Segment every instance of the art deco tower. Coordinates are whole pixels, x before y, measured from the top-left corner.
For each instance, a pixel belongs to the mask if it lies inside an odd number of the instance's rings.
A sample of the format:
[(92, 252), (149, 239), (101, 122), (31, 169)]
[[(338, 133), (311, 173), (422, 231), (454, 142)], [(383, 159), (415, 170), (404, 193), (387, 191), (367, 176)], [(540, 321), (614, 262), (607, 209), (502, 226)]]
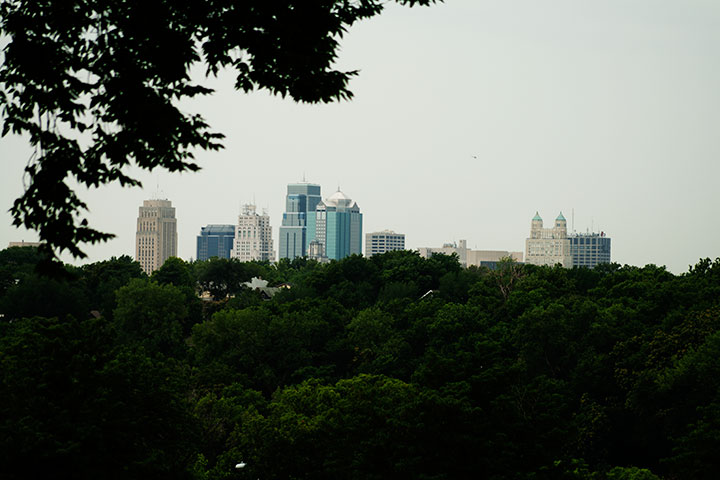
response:
[(235, 234), (234, 247), (232, 256), (244, 262), (251, 261), (274, 261), (275, 255), (273, 248), (272, 230), (269, 215), (264, 210), (262, 214), (257, 213), (255, 204), (247, 204), (243, 206), (243, 212), (239, 216)]
[(135, 258), (141, 265), (143, 269), (148, 275), (160, 268), (167, 258), (177, 255), (177, 224), (175, 216), (175, 209), (169, 200), (145, 200), (139, 210), (137, 222)]

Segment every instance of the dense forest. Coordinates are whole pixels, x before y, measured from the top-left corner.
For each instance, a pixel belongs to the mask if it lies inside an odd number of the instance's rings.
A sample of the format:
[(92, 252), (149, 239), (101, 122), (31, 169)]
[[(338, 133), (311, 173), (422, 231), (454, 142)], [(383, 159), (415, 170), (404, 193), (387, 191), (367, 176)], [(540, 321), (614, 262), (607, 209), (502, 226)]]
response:
[[(36, 274), (40, 255), (35, 249), (15, 247), (0, 251), (0, 477), (7, 480), (32, 478), (77, 479), (440, 479), (716, 479), (720, 468), (720, 260), (703, 260), (679, 276), (662, 267), (603, 265), (592, 270), (542, 267), (504, 262), (495, 270), (460, 267), (456, 257), (420, 258), (416, 252), (401, 251), (368, 258), (354, 256), (325, 265), (303, 259), (266, 264), (217, 259), (190, 263), (173, 257), (149, 277), (127, 256), (78, 267), (65, 266), (62, 277)], [(279, 290), (255, 290), (243, 285), (256, 276)]]

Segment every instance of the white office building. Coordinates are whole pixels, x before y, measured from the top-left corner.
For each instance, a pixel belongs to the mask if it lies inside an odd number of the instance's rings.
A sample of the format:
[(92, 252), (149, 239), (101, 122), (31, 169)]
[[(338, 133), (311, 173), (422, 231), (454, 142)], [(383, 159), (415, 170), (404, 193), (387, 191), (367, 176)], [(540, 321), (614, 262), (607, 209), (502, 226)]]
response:
[(273, 247), (272, 230), (269, 216), (265, 210), (261, 215), (257, 213), (256, 205), (251, 204), (243, 205), (242, 213), (238, 217), (233, 248), (231, 256), (242, 261), (275, 261), (275, 254)]
[(554, 265), (559, 264), (564, 267), (569, 268), (573, 267), (573, 260), (570, 242), (567, 231), (567, 221), (561, 212), (555, 220), (553, 227), (549, 228), (544, 228), (542, 219), (537, 212), (531, 222), (531, 228), (530, 237), (526, 239), (526, 246), (525, 259), (526, 263), (537, 265)]
[(382, 254), (389, 251), (401, 250), (405, 250), (405, 235), (401, 233), (397, 233), (391, 230), (384, 230), (379, 232), (367, 233), (365, 236), (365, 256), (370, 257), (374, 255)]

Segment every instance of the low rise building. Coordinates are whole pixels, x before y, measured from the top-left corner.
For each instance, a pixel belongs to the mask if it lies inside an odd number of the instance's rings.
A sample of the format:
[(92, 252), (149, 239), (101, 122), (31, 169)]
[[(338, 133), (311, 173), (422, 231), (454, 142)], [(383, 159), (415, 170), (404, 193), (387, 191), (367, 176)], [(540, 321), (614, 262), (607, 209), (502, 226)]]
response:
[(461, 240), (457, 243), (447, 243), (438, 248), (428, 247), (419, 248), (420, 257), (429, 258), (434, 254), (457, 255), (460, 263), (463, 267), (478, 266), (476, 267), (484, 266), (493, 268), (498, 261), (509, 258), (518, 262), (523, 262), (523, 253), (517, 251), (485, 250), (477, 250), (467, 249), (467, 240)]
[(405, 248), (405, 235), (401, 233), (397, 233), (391, 230), (383, 230), (383, 231), (368, 233), (365, 236), (365, 256), (370, 257), (376, 255), (382, 254), (389, 251), (404, 250)]

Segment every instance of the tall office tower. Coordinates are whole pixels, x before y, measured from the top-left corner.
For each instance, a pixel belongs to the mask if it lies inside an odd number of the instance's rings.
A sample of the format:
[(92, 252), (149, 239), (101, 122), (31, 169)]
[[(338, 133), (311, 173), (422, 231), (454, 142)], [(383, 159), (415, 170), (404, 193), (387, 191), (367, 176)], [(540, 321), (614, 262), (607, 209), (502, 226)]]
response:
[(379, 232), (367, 233), (365, 236), (365, 256), (370, 257), (374, 255), (382, 254), (388, 251), (400, 250), (404, 250), (405, 246), (405, 234), (397, 233), (391, 230), (384, 230)]
[(196, 256), (197, 260), (205, 261), (213, 257), (229, 259), (233, 250), (233, 244), (235, 237), (235, 225), (211, 224), (201, 228), (201, 233), (197, 236), (196, 249)]
[(242, 213), (238, 218), (238, 222), (235, 235), (235, 245), (233, 251), (233, 257), (243, 261), (274, 261), (275, 255), (273, 248), (272, 230), (269, 215), (264, 210), (261, 216), (257, 213), (255, 205), (249, 204), (245, 204)]
[(599, 233), (571, 234), (569, 238), (572, 257), (572, 267), (582, 267), (593, 268), (599, 264), (611, 262), (611, 239), (606, 236), (604, 232)]
[(572, 267), (573, 263), (572, 255), (570, 245), (570, 240), (567, 233), (567, 222), (561, 212), (558, 216), (552, 228), (543, 228), (543, 221), (537, 212), (531, 222), (531, 228), (530, 237), (526, 239), (526, 246), (525, 259), (526, 263), (538, 265), (554, 265), (559, 263), (564, 267), (568, 268)]
[[(315, 234), (314, 215), (316, 207), (321, 201), (321, 185), (306, 183), (297, 183), (287, 185), (286, 208), (279, 231), (279, 258), (293, 259), (307, 255), (308, 239), (308, 230), (313, 238)], [(313, 217), (309, 226), (308, 223), (309, 215)]]
[(137, 222), (135, 259), (141, 264), (144, 271), (149, 274), (160, 268), (167, 258), (177, 255), (177, 224), (175, 216), (175, 209), (170, 200), (143, 200), (143, 206), (139, 207), (139, 214)]
[(339, 190), (323, 202), (319, 202), (316, 207), (315, 215), (310, 215), (308, 224), (313, 228), (308, 228), (308, 243), (315, 242), (323, 246), (325, 258), (338, 260), (353, 254), (361, 254), (362, 234), (362, 215), (357, 204)]

